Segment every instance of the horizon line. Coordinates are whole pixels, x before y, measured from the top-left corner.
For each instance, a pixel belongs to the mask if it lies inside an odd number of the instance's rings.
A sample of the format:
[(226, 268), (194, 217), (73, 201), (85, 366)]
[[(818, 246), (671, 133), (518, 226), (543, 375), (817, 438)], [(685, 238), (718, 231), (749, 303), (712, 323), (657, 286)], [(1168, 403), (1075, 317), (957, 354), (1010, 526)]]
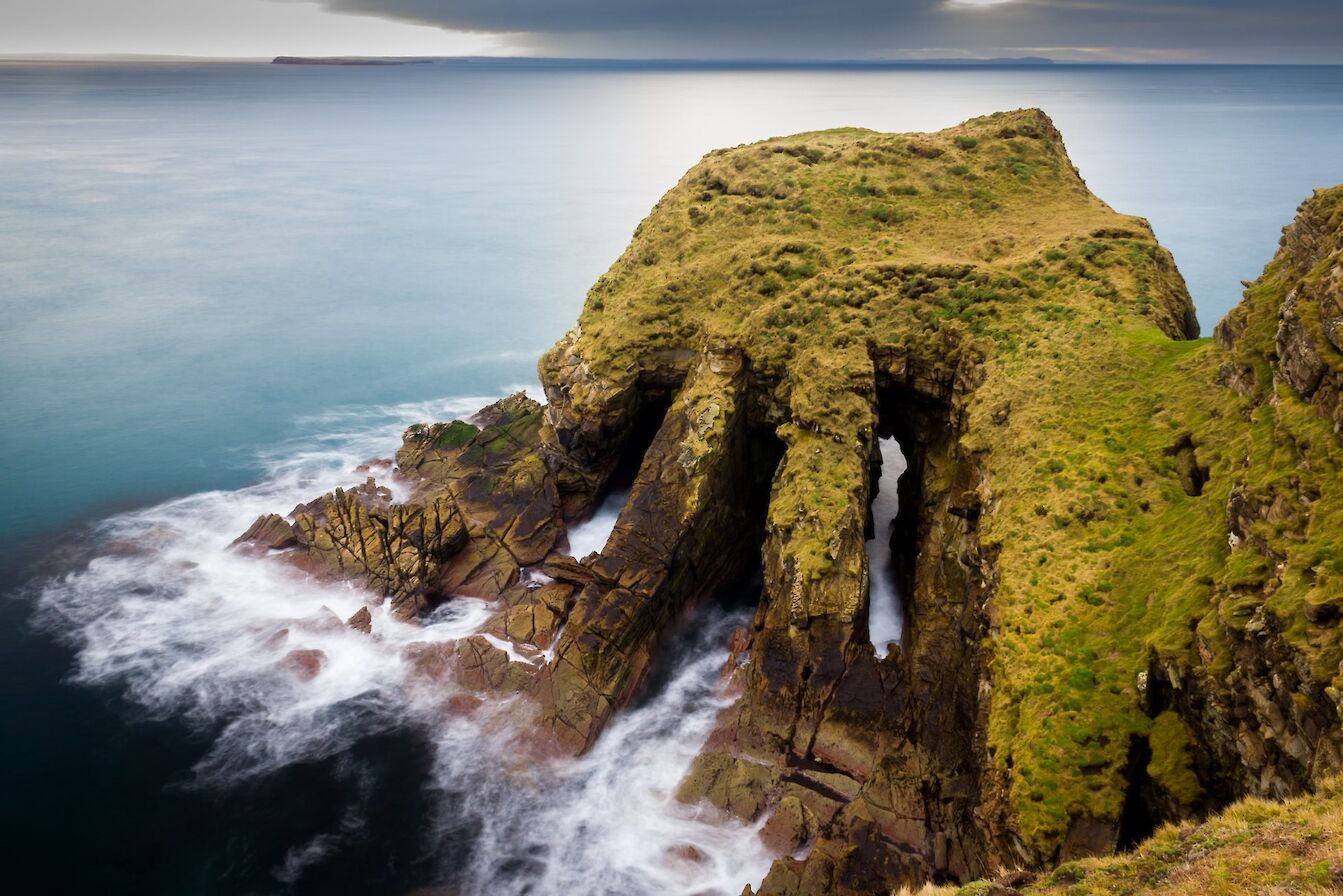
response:
[(144, 53), (71, 53), (55, 51), (0, 53), (0, 62), (62, 63), (103, 62), (146, 63), (150, 62), (257, 63), (271, 64), (280, 59), (290, 59), (301, 65), (304, 61), (359, 60), (546, 64), (705, 67), (739, 66), (810, 67), (967, 66), (1062, 67), (1129, 66), (1142, 67), (1343, 67), (1343, 62), (1206, 61), (1065, 59), (1034, 55), (977, 57), (973, 56), (855, 58), (725, 57), (704, 58), (684, 57), (590, 57), (514, 55), (331, 54), (327, 55), (211, 55)]

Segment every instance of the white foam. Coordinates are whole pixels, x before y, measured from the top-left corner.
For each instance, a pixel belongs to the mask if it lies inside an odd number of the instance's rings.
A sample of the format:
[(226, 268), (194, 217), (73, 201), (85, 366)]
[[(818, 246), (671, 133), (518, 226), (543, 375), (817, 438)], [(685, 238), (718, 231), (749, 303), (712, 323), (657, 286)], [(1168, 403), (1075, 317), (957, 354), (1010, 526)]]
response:
[(568, 536), (570, 554), (577, 559), (581, 559), (594, 552), (602, 552), (616, 523), (629, 495), (627, 491), (609, 493), (591, 517), (569, 529)]
[(519, 662), (535, 666), (543, 665), (546, 661), (545, 656), (539, 651), (532, 649), (526, 652), (510, 641), (498, 637), (492, 634), (483, 633), (481, 637), (489, 644), (501, 650), (507, 654), (511, 662)]
[[(123, 683), (132, 699), (159, 715), (185, 715), (207, 724), (228, 723), (199, 771), (215, 779), (267, 773), (286, 763), (340, 751), (350, 742), (339, 720), (345, 706), (393, 725), (401, 712), (399, 686), (407, 671), (400, 650), (412, 641), (453, 639), (474, 630), (490, 611), (476, 602), (453, 602), (424, 626), (397, 623), (385, 606), (373, 608), (375, 638), (346, 628), (341, 622), (367, 603), (369, 594), (347, 583), (320, 583), (275, 560), (259, 560), (227, 547), (261, 513), (290, 508), (336, 486), (356, 484), (366, 477), (351, 472), (360, 461), (398, 444), (400, 431), (415, 419), (452, 417), (477, 409), (483, 398), (366, 411), (364, 429), (329, 426), (303, 448), (279, 455), (268, 464), (272, 475), (259, 485), (239, 490), (202, 493), (104, 521), (96, 535), (104, 550), (84, 568), (47, 583), (39, 600), (39, 623), (78, 646), (76, 678), (85, 683)], [(291, 650), (320, 650), (325, 659), (319, 676), (304, 682), (282, 663)], [(330, 415), (328, 423), (353, 424), (349, 415)]]
[[(260, 513), (286, 510), (335, 486), (358, 484), (368, 475), (351, 472), (358, 463), (394, 450), (407, 423), (466, 415), (490, 399), (471, 399), (337, 412), (306, 420), (312, 438), (268, 456), (266, 480), (249, 488), (198, 494), (106, 520), (96, 531), (96, 556), (87, 566), (45, 583), (39, 599), (38, 622), (77, 648), (76, 681), (121, 686), (128, 698), (157, 716), (187, 718), (215, 737), (196, 771), (200, 783), (224, 788), (297, 762), (334, 757), (368, 735), (409, 726), (427, 732), (437, 747), (434, 779), (425, 785), (444, 794), (439, 814), (446, 844), (468, 816), (478, 819), (479, 832), (468, 862), (457, 849), (444, 857), (444, 877), (465, 893), (735, 893), (762, 877), (770, 861), (753, 830), (681, 805), (670, 796), (725, 702), (715, 689), (730, 627), (746, 621), (718, 615), (702, 622), (702, 637), (682, 653), (672, 682), (651, 701), (616, 718), (588, 757), (518, 769), (505, 724), (513, 711), (506, 705), (491, 705), (468, 717), (445, 717), (441, 709), (451, 685), (419, 686), (403, 649), (416, 641), (449, 642), (479, 631), (494, 608), (478, 599), (450, 601), (419, 625), (398, 622), (386, 606), (372, 607), (372, 635), (352, 630), (342, 622), (370, 600), (367, 593), (349, 584), (317, 581), (276, 558), (257, 558), (227, 547)], [(362, 828), (357, 812), (311, 841), (291, 845), (276, 877), (289, 883)], [(293, 650), (322, 652), (319, 674), (307, 680), (284, 658)], [(609, 533), (622, 500), (598, 512)], [(692, 846), (703, 858), (692, 862), (669, 851)], [(516, 658), (538, 661), (495, 639)]]
[(882, 461), (881, 473), (872, 505), (875, 537), (867, 542), (869, 573), (869, 626), (870, 638), (878, 656), (886, 657), (892, 643), (899, 643), (903, 630), (903, 609), (892, 566), (891, 526), (899, 510), (897, 482), (908, 466), (895, 438), (887, 438), (880, 441)]
[[(478, 781), (468, 796), (477, 807), (468, 818), (480, 828), (463, 892), (501, 894), (586, 894), (616, 896), (633, 893), (690, 894), (738, 894), (745, 884), (759, 885), (772, 859), (758, 837), (758, 827), (723, 818), (714, 808), (682, 805), (672, 796), (721, 711), (731, 702), (718, 688), (730, 631), (750, 618), (744, 612), (730, 615), (711, 608), (693, 622), (698, 633), (691, 645), (678, 647), (679, 669), (653, 699), (616, 717), (588, 755), (578, 760), (506, 771), (484, 768), (460, 729), (447, 729), (439, 748), (441, 785), (449, 789), (473, 774)], [(455, 814), (445, 823), (461, 826), (463, 818)]]

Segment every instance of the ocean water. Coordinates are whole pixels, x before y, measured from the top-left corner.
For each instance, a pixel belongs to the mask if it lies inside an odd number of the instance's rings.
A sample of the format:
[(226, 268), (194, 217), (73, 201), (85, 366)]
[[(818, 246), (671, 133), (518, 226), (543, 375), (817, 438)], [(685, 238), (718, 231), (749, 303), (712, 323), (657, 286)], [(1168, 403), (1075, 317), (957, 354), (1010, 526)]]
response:
[[(808, 129), (855, 124), (885, 131), (936, 129), (993, 110), (1038, 105), (1054, 117), (1091, 188), (1118, 210), (1147, 216), (1187, 277), (1207, 333), (1272, 254), (1278, 232), (1311, 188), (1343, 181), (1343, 68), (1125, 67), (711, 70), (447, 65), (371, 68), (227, 65), (0, 65), (0, 463), (7, 472), (0, 514), (0, 710), (0, 807), (14, 882), (30, 891), (148, 893), (394, 892), (444, 882), (455, 892), (638, 892), (735, 893), (764, 873), (753, 831), (680, 808), (667, 796), (725, 698), (716, 690), (727, 635), (750, 605), (706, 609), (640, 704), (618, 720), (589, 758), (557, 768), (516, 770), (508, 763), (507, 714), (448, 723), (398, 659), (407, 641), (457, 638), (480, 622), (466, 603), (411, 631), (380, 617), (373, 642), (322, 628), (322, 608), (351, 611), (360, 596), (222, 552), (253, 516), (350, 480), (357, 460), (393, 451), (404, 424), (458, 414), (534, 380), (535, 357), (573, 323), (587, 287), (616, 257), (644, 212), (708, 149)], [(278, 676), (269, 640), (280, 627), (297, 646), (322, 646), (332, 664), (308, 686)], [(601, 547), (619, 500), (575, 536), (575, 550)]]

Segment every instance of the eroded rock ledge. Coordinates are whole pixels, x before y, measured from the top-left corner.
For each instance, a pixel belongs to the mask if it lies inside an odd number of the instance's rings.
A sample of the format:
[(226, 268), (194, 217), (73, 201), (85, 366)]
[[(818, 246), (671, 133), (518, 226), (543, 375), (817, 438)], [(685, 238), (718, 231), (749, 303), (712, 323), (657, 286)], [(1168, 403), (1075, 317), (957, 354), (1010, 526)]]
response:
[[(735, 700), (679, 791), (748, 820), (769, 816), (763, 835), (779, 855), (761, 894), (884, 893), (901, 884), (973, 880), (1001, 867), (1037, 868), (1134, 843), (1161, 821), (1196, 815), (1240, 797), (1305, 792), (1340, 763), (1343, 584), (1341, 188), (1309, 200), (1274, 261), (1210, 341), (1200, 341), (1183, 281), (1144, 220), (1118, 215), (1086, 190), (1049, 118), (1034, 110), (988, 116), (933, 135), (889, 135), (851, 129), (812, 133), (711, 153), (659, 202), (622, 257), (591, 291), (578, 325), (540, 360), (546, 405), (512, 395), (465, 421), (411, 427), (390, 474), (404, 501), (373, 480), (257, 522), (239, 541), (326, 574), (357, 577), (408, 621), (447, 598), (494, 600), (497, 611), (482, 635), (417, 653), (422, 669), (485, 694), (524, 693), (536, 708), (536, 740), (550, 751), (583, 752), (639, 686), (667, 633), (721, 586), (758, 567), (764, 587), (752, 625), (733, 639)], [(867, 540), (879, 439), (894, 434), (910, 463), (893, 537), (909, 623), (902, 648), (879, 660), (867, 638)], [(564, 532), (594, 508), (622, 466), (637, 468), (630, 497), (603, 552), (570, 558)]]

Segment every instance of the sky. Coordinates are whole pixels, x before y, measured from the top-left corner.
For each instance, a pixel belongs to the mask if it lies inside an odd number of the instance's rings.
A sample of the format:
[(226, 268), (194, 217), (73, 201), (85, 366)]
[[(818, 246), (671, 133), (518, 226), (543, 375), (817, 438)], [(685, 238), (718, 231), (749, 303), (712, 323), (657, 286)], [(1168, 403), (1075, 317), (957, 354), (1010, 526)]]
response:
[(159, 54), (250, 57), (289, 55), (520, 55), (614, 58), (736, 59), (853, 59), (1044, 56), (1060, 60), (1152, 62), (1343, 63), (1343, 0), (0, 0), (0, 54)]

